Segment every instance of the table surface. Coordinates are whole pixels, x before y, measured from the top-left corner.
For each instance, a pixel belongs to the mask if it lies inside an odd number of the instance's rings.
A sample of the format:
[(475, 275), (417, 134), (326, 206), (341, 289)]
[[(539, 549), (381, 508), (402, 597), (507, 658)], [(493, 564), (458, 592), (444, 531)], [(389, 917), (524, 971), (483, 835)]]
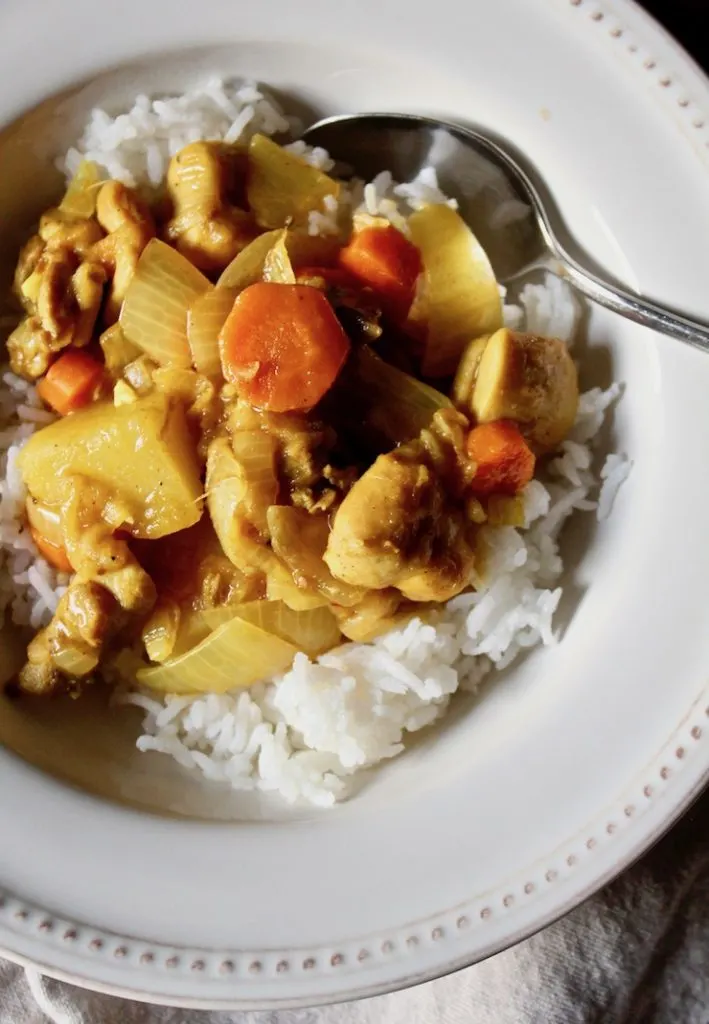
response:
[(709, 24), (709, 5), (706, 0), (645, 0), (640, 4), (674, 35), (703, 67), (709, 68), (709, 35), (707, 31)]

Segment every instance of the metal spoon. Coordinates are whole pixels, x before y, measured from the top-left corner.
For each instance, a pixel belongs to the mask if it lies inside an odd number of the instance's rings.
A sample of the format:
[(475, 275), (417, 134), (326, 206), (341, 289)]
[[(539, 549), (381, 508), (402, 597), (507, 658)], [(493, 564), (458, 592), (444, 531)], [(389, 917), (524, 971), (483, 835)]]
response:
[(336, 116), (320, 121), (304, 132), (306, 142), (326, 148), (334, 159), (346, 163), (360, 177), (370, 180), (383, 170), (390, 170), (395, 180), (410, 181), (423, 167), (434, 166), (441, 190), (457, 199), (460, 211), (484, 247), (499, 280), (504, 283), (542, 265), (560, 272), (585, 296), (627, 318), (709, 352), (709, 326), (628, 291), (580, 250), (569, 234), (544, 184), (507, 142), (463, 126), (416, 115), (383, 113)]

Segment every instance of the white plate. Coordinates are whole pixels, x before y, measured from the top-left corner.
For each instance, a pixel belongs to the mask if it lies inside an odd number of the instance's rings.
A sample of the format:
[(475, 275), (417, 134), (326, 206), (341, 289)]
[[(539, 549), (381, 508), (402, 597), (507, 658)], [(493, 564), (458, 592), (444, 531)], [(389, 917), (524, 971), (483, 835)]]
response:
[[(709, 557), (706, 529), (709, 490), (709, 359), (635, 326), (594, 311), (589, 327), (588, 384), (622, 378), (628, 390), (616, 418), (615, 440), (636, 462), (610, 521), (597, 531), (576, 529), (565, 608), (568, 627), (558, 648), (537, 653), (487, 693), (475, 709), (464, 705), (401, 758), (373, 776), (358, 797), (329, 814), (281, 815), (273, 806), (226, 799), (171, 772), (161, 759), (132, 755), (128, 728), (119, 733), (99, 707), (49, 705), (31, 713), (6, 704), (0, 713), (6, 749), (0, 753), (0, 952), (85, 985), (164, 1002), (247, 1007), (317, 1002), (370, 994), (434, 976), (497, 951), (569, 909), (639, 854), (696, 794), (709, 773), (709, 634), (704, 626)], [(52, 152), (66, 145), (88, 104), (107, 98), (119, 104), (141, 89), (181, 89), (204, 70), (258, 77), (324, 113), (358, 108), (415, 110), (468, 119), (508, 136), (541, 170), (577, 236), (592, 254), (632, 286), (706, 317), (706, 239), (709, 235), (709, 87), (690, 60), (638, 8), (622, 0), (457, 0), (342, 3), (278, 0), (251, 5), (209, 0), (179, 8), (165, 0), (124, 0), (118, 14), (92, 0), (5, 0), (0, 11), (0, 122), (76, 82), (100, 74), (92, 86), (42, 110), (0, 138), (2, 249), (8, 260), (14, 232), (47, 197)], [(104, 71), (150, 53), (173, 53), (109, 75)]]

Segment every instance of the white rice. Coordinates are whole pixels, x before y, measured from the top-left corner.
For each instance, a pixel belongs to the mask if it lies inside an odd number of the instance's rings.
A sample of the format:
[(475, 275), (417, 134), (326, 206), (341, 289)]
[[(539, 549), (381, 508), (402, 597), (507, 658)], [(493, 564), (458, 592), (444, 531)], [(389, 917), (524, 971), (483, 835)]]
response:
[(598, 500), (597, 515), (601, 521), (607, 518), (610, 514), (619, 489), (629, 474), (633, 464), (625, 455), (609, 454), (600, 473), (602, 483)]
[(37, 629), (49, 621), (68, 582), (68, 576), (55, 571), (38, 554), (29, 532), (24, 513), (27, 494), (16, 463), (21, 446), (35, 430), (51, 421), (53, 417), (42, 405), (33, 386), (6, 370), (0, 372), (0, 459), (0, 623), (8, 610), (13, 623)]
[(93, 109), (82, 137), (59, 164), (69, 178), (83, 159), (94, 161), (108, 176), (132, 185), (148, 183), (156, 187), (164, 179), (170, 158), (187, 144), (202, 139), (234, 142), (247, 140), (255, 133), (270, 135), (290, 132), (291, 123), (274, 101), (266, 96), (252, 83), (234, 85), (212, 78), (182, 95), (174, 97), (153, 98), (143, 95), (137, 97), (131, 110), (114, 116), (102, 109)]
[[(609, 455), (602, 470), (599, 494), (593, 442), (621, 388), (615, 384), (606, 391), (596, 388), (582, 395), (576, 423), (543, 481), (535, 480), (525, 490), (526, 528), (483, 528), (487, 584), (453, 599), (426, 623), (417, 618), (369, 644), (347, 644), (312, 661), (300, 653), (284, 676), (244, 692), (158, 699), (143, 693), (124, 694), (119, 698), (144, 710), (143, 731), (137, 747), (169, 754), (184, 767), (241, 790), (275, 791), (288, 801), (328, 806), (347, 795), (353, 773), (400, 753), (407, 734), (426, 727), (443, 714), (457, 689), (474, 690), (492, 668), (503, 669), (530, 646), (554, 644), (553, 616), (561, 597), (562, 562), (558, 545), (559, 530), (574, 510), (594, 510), (605, 518), (631, 465), (623, 456)], [(258, 131), (268, 134), (287, 132), (290, 123), (281, 110), (252, 84), (234, 86), (212, 79), (181, 97), (157, 99), (139, 96), (130, 112), (115, 116), (95, 109), (80, 140), (61, 164), (69, 177), (83, 157), (96, 161), (108, 175), (132, 184), (160, 184), (171, 156), (184, 145), (199, 138), (241, 140)], [(28, 436), (49, 418), (31, 386), (5, 372), (0, 387), (0, 547), (7, 571), (0, 586), (0, 612), (9, 607), (13, 622), (35, 627), (47, 621), (67, 581), (38, 557), (23, 520), (24, 489), (16, 468), (17, 453)], [(581, 309), (566, 282), (548, 274), (543, 285), (525, 285), (517, 305), (504, 305), (505, 322), (512, 327), (560, 337), (571, 345)], [(413, 182), (396, 184), (386, 171), (369, 183), (355, 183), (343, 199), (356, 209), (385, 218), (406, 231), (406, 215), (427, 202), (455, 203), (440, 192), (433, 168), (425, 168)], [(335, 231), (339, 208), (334, 198), (310, 216), (309, 230), (314, 234)], [(333, 167), (329, 155), (300, 141), (288, 148), (325, 172)]]

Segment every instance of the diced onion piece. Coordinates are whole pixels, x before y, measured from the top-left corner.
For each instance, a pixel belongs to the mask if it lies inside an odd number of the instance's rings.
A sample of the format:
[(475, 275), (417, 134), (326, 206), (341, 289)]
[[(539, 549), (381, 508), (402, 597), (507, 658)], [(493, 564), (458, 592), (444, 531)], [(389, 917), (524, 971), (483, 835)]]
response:
[(24, 280), (20, 286), (20, 291), (23, 298), (29, 302), (36, 305), (38, 301), (40, 289), (43, 277), (41, 273), (35, 270)]
[(295, 611), (280, 601), (255, 601), (236, 606), (233, 610), (237, 616), (291, 643), (312, 658), (340, 643), (341, 633), (333, 614), (327, 606), (304, 611)]
[(234, 618), (208, 635), (200, 644), (181, 656), (162, 665), (140, 670), (137, 674), (137, 680), (141, 685), (163, 693), (185, 694), (202, 692), (223, 693), (230, 690), (247, 687), (284, 671), (292, 662), (297, 650), (294, 645), (241, 618)]
[(66, 647), (59, 646), (52, 653), (52, 660), (57, 669), (71, 677), (82, 677), (88, 675), (97, 668), (99, 659), (95, 652), (87, 650), (82, 650), (72, 646)]
[(249, 144), (249, 167), (247, 179), (247, 194), (248, 204), (258, 223), (267, 228), (283, 227), (289, 223), (307, 227), (308, 213), (316, 210), (321, 211), (325, 200), (328, 196), (339, 197), (341, 187), (338, 182), (263, 135), (255, 134)]
[(60, 210), (68, 216), (83, 219), (88, 219), (95, 215), (97, 195), (102, 183), (99, 167), (92, 161), (83, 160), (78, 167), (59, 206)]
[(120, 314), (120, 325), (127, 339), (160, 364), (189, 367), (192, 361), (187, 335), (188, 312), (195, 299), (209, 289), (211, 283), (186, 258), (168, 245), (153, 238), (143, 251), (128, 289)]
[(141, 355), (141, 350), (126, 338), (119, 324), (115, 323), (104, 331), (99, 338), (99, 343), (102, 350), (107, 371), (114, 377), (120, 376), (127, 365), (136, 359)]
[(118, 380), (115, 384), (113, 390), (113, 402), (114, 406), (126, 405), (135, 403), (139, 397), (136, 391), (125, 380)]
[(357, 404), (358, 414), (365, 425), (374, 429), (395, 444), (405, 442), (418, 436), (421, 430), (429, 426), (435, 412), (441, 408), (451, 408), (451, 402), (444, 394), (382, 360), (369, 348), (364, 345), (354, 349), (348, 369), (347, 383), (349, 392)]
[(221, 377), (221, 364), (218, 343), (219, 333), (232, 307), (237, 293), (235, 289), (219, 288), (212, 288), (198, 297), (191, 306), (188, 314), (187, 335), (194, 365), (199, 372), (210, 378)]
[(471, 339), (496, 331), (502, 324), (502, 304), (495, 276), (485, 251), (457, 212), (445, 205), (429, 205), (413, 213), (408, 221), (411, 239), (421, 252), (424, 268), (409, 319), (414, 326), (423, 325), (425, 329), (425, 346), (422, 368), (425, 376), (442, 377), (455, 373), (462, 350)]

